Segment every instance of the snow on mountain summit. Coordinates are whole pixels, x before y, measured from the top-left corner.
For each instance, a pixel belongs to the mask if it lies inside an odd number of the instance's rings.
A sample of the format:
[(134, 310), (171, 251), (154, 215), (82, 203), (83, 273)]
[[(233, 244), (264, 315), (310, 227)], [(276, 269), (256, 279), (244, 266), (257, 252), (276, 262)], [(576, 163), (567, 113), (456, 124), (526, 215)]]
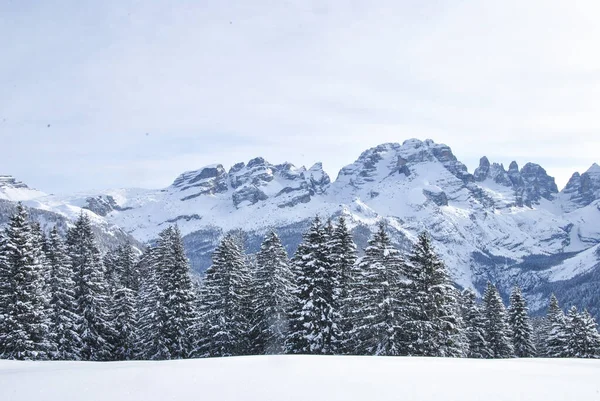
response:
[(22, 182), (9, 175), (0, 175), (0, 199), (12, 201), (24, 201), (41, 197), (46, 195), (46, 194), (35, 189), (32, 189)]
[[(170, 187), (160, 190), (123, 189), (75, 197), (52, 197), (36, 199), (41, 207), (57, 210), (74, 204), (92, 211), (110, 224), (120, 227), (141, 241), (152, 241), (167, 224), (177, 224), (185, 237), (188, 254), (195, 269), (202, 272), (210, 263), (210, 255), (219, 238), (229, 230), (245, 231), (250, 253), (257, 250), (263, 235), (272, 228), (278, 229), (289, 252), (294, 251), (310, 219), (317, 215), (326, 218), (344, 215), (353, 230), (360, 246), (364, 246), (369, 233), (381, 219), (385, 221), (396, 243), (402, 247), (424, 230), (430, 231), (436, 247), (452, 273), (454, 279), (459, 285), (481, 287), (490, 279), (504, 289), (520, 283), (530, 295), (542, 290), (550, 277), (568, 280), (589, 271), (581, 267), (579, 260), (591, 261), (598, 253), (590, 253), (584, 258), (567, 260), (600, 243), (600, 167), (595, 165), (581, 175), (575, 174), (560, 194), (555, 182), (539, 164), (527, 163), (521, 169), (515, 161), (507, 168), (482, 156), (479, 167), (472, 173), (456, 157), (449, 146), (429, 140), (408, 139), (402, 143), (386, 143), (364, 151), (354, 162), (342, 168), (335, 181), (331, 181), (320, 162), (309, 168), (297, 167), (291, 163), (273, 164), (261, 157), (234, 164), (228, 171), (219, 163), (181, 174)], [(551, 275), (549, 269), (561, 263), (560, 275)], [(542, 267), (538, 267), (533, 261), (544, 260)]]

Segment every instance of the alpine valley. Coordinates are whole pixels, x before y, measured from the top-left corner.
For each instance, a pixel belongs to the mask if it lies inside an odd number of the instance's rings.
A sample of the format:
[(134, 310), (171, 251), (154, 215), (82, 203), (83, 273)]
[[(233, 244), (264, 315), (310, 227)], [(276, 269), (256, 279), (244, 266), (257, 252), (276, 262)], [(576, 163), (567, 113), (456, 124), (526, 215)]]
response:
[(47, 229), (56, 223), (63, 229), (83, 211), (90, 216), (104, 250), (128, 240), (138, 244), (151, 243), (166, 226), (177, 223), (183, 235), (188, 255), (195, 272), (202, 273), (211, 263), (211, 253), (224, 233), (234, 230), (243, 238), (248, 252), (256, 252), (267, 230), (275, 229), (290, 254), (294, 252), (314, 215), (329, 219), (344, 214), (360, 249), (364, 246), (372, 230), (382, 218), (396, 244), (405, 249), (423, 229), (430, 233), (437, 249), (458, 285), (482, 291), (488, 280), (494, 281), (505, 296), (515, 284), (521, 286), (534, 312), (543, 308), (550, 293), (555, 293), (562, 304), (584, 307), (600, 319), (600, 166), (595, 164), (586, 172), (573, 174), (565, 188), (559, 191), (553, 178), (538, 164), (528, 163), (521, 167), (514, 162), (507, 168), (482, 157), (478, 168), (472, 173), (453, 154), (448, 146), (428, 140), (409, 139), (402, 143), (387, 143), (365, 151), (355, 162), (343, 168), (333, 182), (319, 163), (307, 169), (288, 163), (274, 165), (259, 157), (232, 166), (227, 172), (220, 163), (183, 173), (167, 189), (120, 189), (73, 195), (49, 195), (33, 189), (9, 176), (0, 176), (0, 225), (6, 222), (17, 201), (22, 201), (30, 210), (30, 215)]

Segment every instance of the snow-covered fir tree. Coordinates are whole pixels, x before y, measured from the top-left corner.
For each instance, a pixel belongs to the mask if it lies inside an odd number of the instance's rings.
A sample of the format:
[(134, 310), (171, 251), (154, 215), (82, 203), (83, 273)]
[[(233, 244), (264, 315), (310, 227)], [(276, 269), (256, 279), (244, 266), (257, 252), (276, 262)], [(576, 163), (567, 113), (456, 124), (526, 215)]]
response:
[(560, 307), (556, 296), (552, 293), (549, 304), (547, 314), (544, 320), (542, 332), (543, 332), (544, 353), (543, 355), (547, 357), (566, 357), (566, 336), (565, 317), (564, 313)]
[(290, 319), (290, 332), (286, 341), (286, 349), (288, 353), (307, 354), (337, 354), (342, 339), (340, 329), (337, 324), (340, 320), (340, 312), (336, 309), (337, 275), (331, 266), (329, 255), (327, 231), (317, 216), (313, 221), (308, 231), (304, 234), (303, 241), (299, 246), (293, 259), (296, 287), (293, 310)]
[(154, 261), (158, 265), (154, 268), (163, 275), (162, 281), (167, 320), (165, 326), (166, 344), (171, 359), (180, 359), (189, 357), (194, 349), (195, 334), (193, 330), (197, 319), (195, 292), (193, 288), (189, 263), (185, 253), (182, 238), (179, 230), (176, 226), (168, 228), (159, 234), (159, 240), (157, 246), (157, 251)]
[(113, 249), (106, 252), (102, 258), (102, 262), (103, 266), (105, 279), (108, 287), (108, 295), (112, 298), (116, 289), (120, 286), (120, 279), (118, 273), (118, 249)]
[(385, 230), (385, 226), (382, 222), (370, 239), (366, 248), (364, 256), (359, 259), (351, 283), (349, 302), (350, 306), (349, 314), (353, 317), (349, 336), (353, 348), (351, 352), (361, 355), (401, 355), (407, 348), (406, 340), (401, 326), (403, 322), (407, 320), (409, 311), (403, 301), (408, 299), (405, 266), (398, 250), (392, 246), (391, 241)]
[(466, 289), (462, 292), (460, 302), (465, 336), (468, 343), (467, 357), (472, 358), (491, 358), (492, 354), (490, 350), (488, 342), (486, 341), (485, 326), (485, 320), (483, 312), (480, 306), (476, 301), (476, 293), (471, 289)]
[(565, 353), (565, 357), (580, 358), (600, 358), (600, 335), (598, 332), (596, 324), (590, 314), (586, 311), (579, 313), (576, 307), (573, 305), (565, 319), (565, 332), (566, 336)]
[(412, 308), (409, 320), (405, 326), (409, 332), (414, 335), (410, 355), (455, 357), (464, 356), (465, 341), (462, 331), (462, 321), (460, 316), (456, 290), (451, 282), (445, 265), (433, 249), (430, 237), (427, 233), (423, 232), (418, 237), (409, 256), (410, 268), (409, 268), (412, 292), (409, 299), (403, 302), (413, 301), (416, 308)]
[(76, 222), (74, 227), (69, 230), (67, 237), (67, 250), (71, 263), (71, 268), (74, 273), (76, 310), (78, 317), (78, 332), (82, 345), (79, 353), (82, 359), (96, 361), (110, 360), (112, 356), (112, 347), (110, 342), (114, 334), (110, 319), (109, 287), (104, 272), (99, 251), (95, 242), (95, 237), (92, 231), (90, 218), (83, 212)]
[(292, 303), (293, 289), (293, 276), (286, 251), (276, 233), (272, 231), (265, 238), (257, 255), (256, 262), (256, 269), (252, 281), (252, 289), (253, 311), (251, 323), (252, 331), (252, 349), (255, 354), (280, 354), (284, 352), (286, 339), (289, 329), (289, 314)]
[(357, 248), (350, 231), (347, 226), (345, 218), (341, 215), (332, 231), (328, 243), (330, 264), (337, 277), (336, 307), (339, 311), (340, 320), (337, 324), (341, 333), (341, 342), (338, 347), (338, 352), (344, 354), (354, 352), (353, 340), (350, 334), (353, 330), (353, 326), (354, 315), (351, 308), (350, 291), (352, 284), (352, 280), (356, 276), (353, 272), (357, 259)]
[(141, 257), (137, 268), (140, 273), (140, 280), (137, 304), (138, 316), (138, 330), (136, 334), (137, 348), (137, 356), (139, 359), (154, 360), (165, 360), (171, 358), (167, 343), (166, 327), (167, 323), (167, 311), (165, 305), (165, 297), (162, 272), (158, 270), (158, 265), (155, 261), (157, 250), (156, 248), (148, 248)]
[(136, 355), (136, 347), (138, 343), (137, 336), (137, 326), (138, 322), (137, 305), (137, 288), (138, 288), (136, 271), (137, 265), (137, 260), (135, 252), (131, 244), (127, 243), (117, 249), (114, 267), (113, 289), (111, 302), (114, 334), (112, 341), (113, 349), (113, 357), (117, 360), (128, 360), (133, 359)]
[(201, 322), (201, 341), (197, 354), (201, 356), (234, 356), (248, 353), (248, 340), (249, 324), (246, 309), (250, 277), (246, 268), (244, 255), (233, 235), (227, 234), (213, 252), (213, 265), (207, 269), (205, 278), (202, 284), (201, 295), (202, 295), (200, 316)]
[(76, 311), (74, 275), (67, 254), (66, 247), (55, 226), (49, 234), (46, 256), (50, 269), (50, 303), (51, 307), (50, 318), (50, 332), (56, 349), (53, 358), (59, 360), (80, 360), (81, 340), (77, 331), (78, 317)]
[(528, 312), (528, 307), (519, 287), (515, 287), (512, 292), (510, 298), (510, 305), (508, 311), (508, 318), (512, 335), (512, 341), (515, 357), (532, 357), (536, 355), (533, 339), (533, 331)]
[(24, 207), (19, 203), (4, 232), (0, 247), (0, 357), (5, 359), (42, 360), (50, 358), (53, 347), (51, 341), (49, 316), (48, 311), (48, 296), (46, 284), (44, 277), (46, 267), (40, 257), (42, 253), (41, 244), (28, 221), (28, 216)]
[(499, 293), (494, 285), (489, 282), (484, 293), (483, 301), (485, 322), (486, 341), (488, 342), (490, 349), (494, 358), (508, 358), (513, 357), (514, 353), (511, 341), (511, 333), (505, 306)]

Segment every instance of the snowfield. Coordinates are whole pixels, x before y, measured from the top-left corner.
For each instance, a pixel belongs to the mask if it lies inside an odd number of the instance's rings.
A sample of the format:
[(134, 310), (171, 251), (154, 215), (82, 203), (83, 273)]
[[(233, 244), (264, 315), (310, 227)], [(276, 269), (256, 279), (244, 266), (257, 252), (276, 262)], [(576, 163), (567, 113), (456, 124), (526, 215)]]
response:
[(82, 362), (36, 362), (0, 361), (0, 400), (5, 401), (84, 401), (99, 400), (122, 401), (210, 400), (229, 401), (307, 400), (382, 401), (390, 400), (423, 401), (533, 400), (600, 401), (600, 360), (575, 360), (531, 359), (483, 360), (388, 357), (266, 356), (153, 362), (124, 362), (104, 363)]

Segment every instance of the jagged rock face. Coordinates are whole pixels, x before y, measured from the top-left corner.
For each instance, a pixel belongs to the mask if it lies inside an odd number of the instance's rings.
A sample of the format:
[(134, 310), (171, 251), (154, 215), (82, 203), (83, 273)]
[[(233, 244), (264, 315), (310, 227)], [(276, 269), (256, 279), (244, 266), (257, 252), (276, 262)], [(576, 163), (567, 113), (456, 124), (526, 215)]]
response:
[[(438, 162), (452, 174), (466, 184), (474, 180), (464, 164), (458, 161), (448, 146), (441, 144), (437, 144), (430, 140), (421, 141), (416, 139), (409, 139), (401, 144), (395, 143), (383, 144), (362, 153), (356, 162), (343, 168), (340, 172), (336, 181), (344, 182), (357, 189), (363, 188), (373, 182), (378, 182), (387, 177), (397, 175), (407, 177), (411, 176), (411, 167), (419, 163)], [(381, 164), (385, 159), (386, 165)]]
[(479, 167), (475, 169), (473, 176), (474, 176), (474, 180), (478, 182), (482, 182), (483, 181), (489, 177), (490, 167), (491, 166), (489, 160), (486, 156), (485, 156), (480, 159)]
[[(296, 168), (292, 163), (285, 163), (278, 165), (271, 164), (263, 158), (257, 157), (246, 163), (241, 162), (233, 165), (227, 173), (221, 164), (206, 167), (196, 171), (187, 172), (178, 177), (169, 190), (182, 193), (181, 201), (186, 201), (194, 199), (204, 195), (222, 195), (229, 198), (236, 209), (246, 207), (271, 198), (277, 198), (278, 207), (292, 207), (300, 203), (307, 203), (315, 194), (323, 194), (330, 183), (330, 178), (324, 171), (321, 163), (316, 164), (307, 171), (305, 167)], [(99, 211), (105, 213), (105, 209), (100, 206)]]
[(510, 187), (514, 190), (514, 204), (519, 207), (526, 206), (531, 207), (539, 202), (543, 198), (548, 200), (552, 200), (554, 195), (558, 193), (558, 189), (555, 183), (554, 178), (549, 176), (543, 168), (537, 164), (531, 163), (527, 163), (520, 171), (518, 165), (514, 160), (509, 166), (508, 172), (505, 170), (502, 164), (494, 163), (492, 165), (486, 157), (481, 158), (479, 167), (474, 171), (474, 178), (476, 182), (483, 182), (487, 179), (493, 180), (494, 182), (503, 186)]
[(530, 206), (533, 204), (538, 203), (541, 198), (552, 200), (554, 196), (558, 191), (554, 178), (549, 176), (545, 170), (537, 164), (531, 163), (527, 163), (520, 171), (523, 183), (523, 201), (525, 205)]
[(23, 188), (28, 188), (28, 186), (22, 182), (18, 181), (13, 177), (9, 175), (0, 175), (0, 188), (20, 188), (25, 189)]
[(278, 207), (292, 207), (300, 203), (307, 203), (313, 195), (323, 193), (330, 182), (330, 178), (324, 171), (320, 163), (316, 164), (307, 171), (304, 167), (296, 168), (291, 162), (273, 166), (261, 157), (250, 160), (247, 164), (239, 163), (233, 166), (229, 173), (231, 185), (235, 190), (232, 196), (232, 200), (236, 208), (254, 204), (272, 197), (277, 198)]
[(448, 206), (448, 198), (445, 192), (441, 191), (434, 190), (428, 189), (424, 189), (423, 192), (425, 196), (428, 200), (430, 200), (438, 206)]
[(24, 201), (37, 198), (46, 195), (46, 194), (40, 191), (32, 189), (22, 182), (9, 175), (0, 175), (0, 199), (12, 201)]
[(322, 163), (317, 163), (304, 173), (303, 172), (303, 177), (305, 181), (309, 184), (311, 195), (318, 194), (323, 194), (328, 186), (331, 182), (330, 178), (323, 169)]
[(496, 163), (490, 164), (488, 158), (484, 156), (480, 160), (479, 167), (475, 170), (473, 175), (476, 182), (482, 182), (489, 178), (495, 182), (501, 185), (506, 186), (512, 186), (512, 182), (510, 178), (503, 165)]
[(234, 205), (239, 208), (243, 203), (248, 203), (246, 204), (252, 205), (260, 201), (268, 199), (268, 196), (258, 188), (255, 186), (245, 186), (237, 190), (233, 193), (232, 198)]
[(188, 200), (203, 195), (212, 195), (225, 192), (228, 190), (227, 178), (227, 173), (221, 164), (212, 166), (208, 166), (196, 171), (187, 172), (179, 176), (171, 186), (181, 191), (186, 191), (193, 189), (190, 194), (185, 194), (187, 195), (180, 200)]
[(91, 211), (100, 216), (104, 217), (114, 210), (119, 211), (124, 211), (132, 208), (123, 207), (119, 206), (113, 197), (109, 195), (104, 196), (90, 197), (86, 199), (86, 205), (82, 207)]
[(574, 173), (562, 192), (566, 195), (571, 202), (580, 207), (587, 206), (596, 200), (600, 199), (600, 166), (595, 163), (584, 174)]

